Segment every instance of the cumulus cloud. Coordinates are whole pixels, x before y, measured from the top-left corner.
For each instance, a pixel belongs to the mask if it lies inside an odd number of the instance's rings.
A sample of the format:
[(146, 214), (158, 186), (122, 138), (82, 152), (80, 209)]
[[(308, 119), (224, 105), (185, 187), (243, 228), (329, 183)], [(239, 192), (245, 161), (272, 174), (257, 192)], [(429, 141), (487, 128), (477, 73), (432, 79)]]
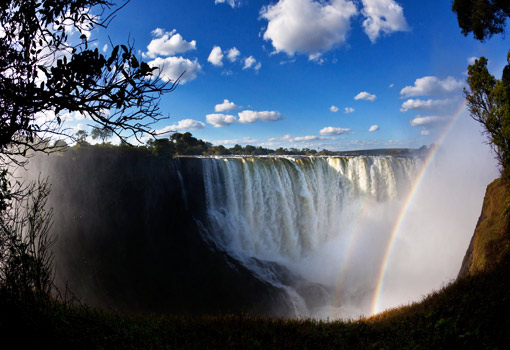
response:
[(240, 139), (234, 139), (220, 140), (212, 141), (214, 144), (219, 145), (226, 145), (245, 144), (258, 144), (259, 140), (251, 138), (252, 137), (244, 137)]
[(417, 116), (417, 117), (410, 121), (410, 125), (414, 127), (419, 126), (423, 126), (427, 125), (429, 126), (437, 124), (445, 121), (445, 118), (444, 118), (437, 116), (428, 116), (420, 117), (422, 116)]
[(316, 140), (319, 138), (316, 136), (304, 136), (302, 137), (294, 137), (289, 140), (292, 142), (304, 142)]
[(259, 62), (257, 63), (256, 59), (252, 56), (250, 56), (244, 59), (244, 63), (243, 70), (247, 69), (252, 68), (256, 71), (258, 71), (261, 67), (261, 63)]
[(330, 111), (333, 112), (338, 112), (339, 108), (337, 106), (333, 105), (330, 107)]
[(241, 4), (241, 0), (215, 0), (215, 4), (227, 4), (231, 6), (232, 8), (239, 7)]
[(296, 53), (307, 54), (310, 59), (315, 58), (334, 47), (345, 42), (350, 28), (350, 18), (357, 14), (357, 9), (352, 2), (343, 0), (316, 1), (312, 0), (279, 0), (277, 3), (263, 7), (260, 13), (261, 17), (269, 22), (263, 36), (264, 40), (270, 41), (276, 52), (284, 52), (292, 57)]
[(365, 19), (363, 22), (363, 27), (371, 42), (374, 43), (381, 33), (388, 34), (397, 31), (407, 31), (409, 28), (403, 13), (403, 8), (393, 0), (362, 0), (363, 8), (361, 12)]
[(428, 111), (442, 109), (452, 104), (454, 100), (448, 99), (430, 99), (426, 100), (416, 99), (409, 99), (403, 103), (400, 110), (401, 112), (405, 112), (411, 109), (414, 110)]
[(196, 42), (197, 41), (193, 40), (189, 42), (183, 39), (181, 35), (174, 30), (170, 32), (164, 32), (164, 30), (160, 28), (157, 28), (150, 33), (156, 38), (151, 41), (147, 47), (148, 51), (142, 55), (146, 57), (154, 58), (158, 56), (170, 56), (174, 55), (178, 53), (183, 53), (192, 50), (196, 50)]
[(209, 55), (207, 61), (216, 66), (223, 66), (223, 62), (222, 61), (224, 56), (223, 55), (221, 47), (217, 46), (214, 46)]
[(340, 128), (334, 127), (328, 126), (330, 127), (326, 127), (320, 130), (320, 134), (323, 135), (340, 135), (345, 134), (350, 132), (350, 129), (346, 128)]
[(294, 137), (288, 133), (280, 138), (270, 138), (268, 141), (272, 142), (273, 141), (281, 140), (291, 142), (304, 142), (311, 141), (319, 139), (317, 136), (310, 136)]
[(475, 61), (479, 58), (477, 57), (473, 56), (475, 57), (469, 57), (467, 61), (469, 65), (470, 64), (471, 65), (475, 63)]
[(237, 118), (236, 117), (232, 115), (218, 114), (210, 114), (206, 115), (206, 120), (207, 122), (215, 127), (219, 127), (228, 126), (236, 122)]
[(109, 45), (105, 44), (102, 49), (103, 52), (107, 52), (108, 48), (108, 46)]
[(220, 112), (231, 111), (233, 110), (242, 108), (241, 106), (237, 106), (234, 102), (229, 101), (228, 99), (224, 99), (223, 103), (215, 105), (215, 112)]
[(235, 47), (234, 47), (230, 49), (229, 48), (227, 55), (227, 57), (230, 62), (236, 62), (240, 55), (240, 51)]
[(197, 73), (203, 69), (196, 59), (192, 61), (190, 59), (186, 59), (182, 57), (175, 57), (171, 56), (173, 57), (161, 58), (159, 57), (152, 61), (148, 62), (150, 66), (159, 68), (159, 73), (161, 74), (161, 78), (165, 81), (171, 81), (175, 82), (180, 76), (180, 83), (183, 84), (189, 81), (193, 80), (197, 77)]
[(279, 112), (275, 111), (258, 111), (246, 110), (238, 113), (240, 123), (253, 123), (259, 120), (266, 121), (266, 122), (277, 121), (283, 119), (283, 116)]
[(362, 92), (361, 92), (354, 97), (355, 100), (360, 100), (375, 101), (376, 97), (376, 95), (368, 93), (369, 92), (364, 91)]
[(158, 28), (155, 29), (151, 32), (152, 36), (157, 37), (162, 37), (165, 33), (164, 29), (158, 27)]
[(353, 113), (355, 110), (355, 109), (351, 107), (347, 107), (344, 109), (344, 113), (347, 114)]
[(369, 129), (368, 131), (371, 132), (378, 131), (379, 129), (378, 125), (372, 125)]
[(443, 80), (440, 79), (434, 76), (426, 76), (415, 80), (414, 86), (407, 86), (402, 89), (399, 93), (405, 97), (423, 96), (430, 95), (443, 95), (448, 94), (459, 91), (465, 84), (461, 81), (456, 79), (451, 76), (449, 76)]
[(183, 119), (176, 124), (167, 126), (161, 129), (157, 130), (156, 131), (157, 134), (162, 135), (183, 130), (196, 130), (201, 129), (205, 127), (205, 123), (191, 119)]

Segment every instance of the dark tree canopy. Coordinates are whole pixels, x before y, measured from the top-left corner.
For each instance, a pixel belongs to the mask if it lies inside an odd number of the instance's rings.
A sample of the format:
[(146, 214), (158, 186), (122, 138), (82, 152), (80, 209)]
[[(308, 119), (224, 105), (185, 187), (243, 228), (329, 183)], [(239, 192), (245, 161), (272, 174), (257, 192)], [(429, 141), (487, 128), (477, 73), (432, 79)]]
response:
[(91, 137), (95, 140), (96, 139), (101, 139), (102, 143), (105, 143), (107, 139), (111, 138), (113, 135), (113, 133), (111, 129), (105, 128), (98, 128), (94, 127), (91, 133)]
[(492, 35), (504, 32), (507, 18), (510, 17), (510, 0), (454, 0), (452, 4), (452, 9), (457, 15), (459, 27), (465, 36), (472, 32), (475, 38), (481, 41), (485, 41), (485, 39), (489, 39)]
[(145, 134), (155, 134), (150, 125), (161, 119), (158, 107), (160, 95), (175, 88), (177, 81), (168, 86), (154, 73), (155, 69), (136, 57), (132, 44), (113, 46), (109, 56), (102, 55), (97, 48), (89, 46), (89, 32), (95, 27), (106, 27), (117, 12), (111, 10), (113, 4), (108, 0), (2, 0), (0, 4), (0, 92), (0, 153), (5, 154), (13, 145), (33, 147), (33, 143), (55, 134), (63, 134), (61, 114), (79, 112), (100, 128), (107, 128), (124, 140), (132, 136), (139, 137)]

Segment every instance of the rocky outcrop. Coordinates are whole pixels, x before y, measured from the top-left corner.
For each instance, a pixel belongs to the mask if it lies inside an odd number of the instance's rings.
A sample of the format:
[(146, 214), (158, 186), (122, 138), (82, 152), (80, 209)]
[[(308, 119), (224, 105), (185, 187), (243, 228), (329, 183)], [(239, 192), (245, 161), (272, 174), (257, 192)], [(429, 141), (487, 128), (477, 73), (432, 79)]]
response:
[(510, 201), (510, 192), (508, 183), (501, 179), (497, 179), (487, 186), (487, 188), (481, 213), (469, 246), (463, 261), (459, 272), (458, 279), (470, 275), (489, 270), (510, 258), (510, 213), (509, 209)]

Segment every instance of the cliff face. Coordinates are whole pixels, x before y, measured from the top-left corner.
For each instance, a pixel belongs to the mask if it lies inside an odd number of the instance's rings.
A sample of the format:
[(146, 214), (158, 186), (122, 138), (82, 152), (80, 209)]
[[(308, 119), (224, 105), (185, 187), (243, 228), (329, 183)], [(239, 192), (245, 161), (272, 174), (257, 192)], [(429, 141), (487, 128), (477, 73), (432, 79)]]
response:
[(487, 186), (487, 188), (481, 213), (468, 249), (464, 258), (459, 272), (458, 279), (481, 272), (490, 270), (505, 261), (509, 261), (510, 255), (510, 186), (501, 179), (497, 179)]
[[(203, 240), (197, 221), (204, 210), (205, 203), (201, 163), (198, 159), (173, 160), (155, 157), (145, 151), (134, 148), (102, 147), (90, 147), (72, 148), (64, 153), (30, 159), (31, 180), (48, 177), (52, 187), (49, 203), (55, 212), (53, 229), (59, 235), (54, 247), (56, 270), (56, 282), (63, 291), (68, 285), (74, 295), (87, 305), (133, 312), (156, 313), (239, 313), (288, 315), (293, 309), (285, 303), (283, 291), (258, 279), (246, 268), (225, 254), (212, 248)], [(281, 306), (275, 311), (275, 305)]]

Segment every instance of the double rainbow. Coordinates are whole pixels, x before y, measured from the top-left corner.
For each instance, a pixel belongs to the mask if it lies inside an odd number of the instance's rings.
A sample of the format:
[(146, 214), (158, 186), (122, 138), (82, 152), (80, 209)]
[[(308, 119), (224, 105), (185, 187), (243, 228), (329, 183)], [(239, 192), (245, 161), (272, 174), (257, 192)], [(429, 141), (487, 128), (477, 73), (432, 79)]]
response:
[(388, 264), (391, 258), (393, 247), (408, 209), (421, 183), (428, 168), (435, 156), (439, 147), (451, 130), (457, 120), (464, 110), (466, 105), (464, 102), (459, 109), (454, 115), (450, 122), (446, 125), (436, 142), (433, 149), (430, 150), (424, 162), (408, 195), (393, 227), (390, 237), (388, 241), (378, 274), (377, 282), (373, 298), (371, 309), (371, 314), (374, 315), (380, 312), (380, 306), (382, 287), (383, 287), (387, 270)]

